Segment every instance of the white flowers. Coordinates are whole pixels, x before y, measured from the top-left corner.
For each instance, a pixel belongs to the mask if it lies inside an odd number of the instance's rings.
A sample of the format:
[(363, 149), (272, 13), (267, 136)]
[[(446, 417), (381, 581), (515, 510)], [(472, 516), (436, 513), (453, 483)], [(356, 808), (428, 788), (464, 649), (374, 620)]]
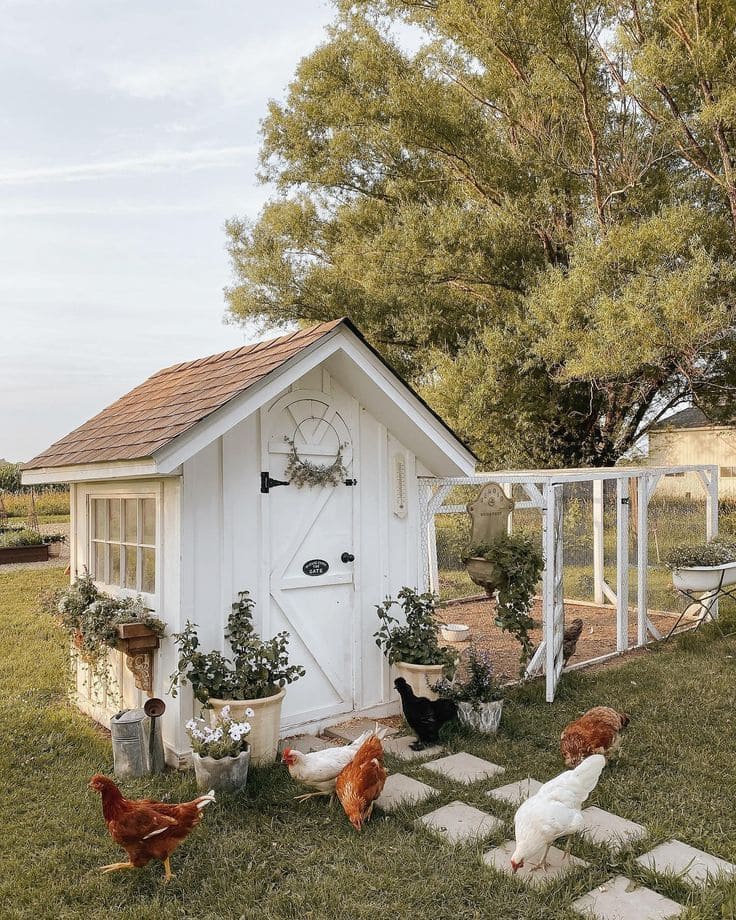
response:
[[(248, 721), (237, 722), (230, 718), (230, 705), (223, 707), (214, 725), (211, 726), (201, 719), (191, 719), (184, 724), (192, 742), (193, 749), (202, 756), (207, 756), (218, 758), (229, 756), (236, 756), (247, 748), (247, 736), (251, 730), (251, 725)], [(245, 712), (246, 716), (250, 717), (254, 715), (252, 708), (247, 708)]]

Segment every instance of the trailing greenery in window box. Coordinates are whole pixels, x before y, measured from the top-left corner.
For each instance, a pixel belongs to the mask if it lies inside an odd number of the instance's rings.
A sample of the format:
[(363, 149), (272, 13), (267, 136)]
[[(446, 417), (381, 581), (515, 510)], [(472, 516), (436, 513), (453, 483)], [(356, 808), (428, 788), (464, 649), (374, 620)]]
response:
[(195, 697), (206, 706), (211, 698), (234, 700), (253, 700), (272, 696), (285, 686), (305, 675), (305, 669), (300, 665), (290, 665), (288, 657), (288, 631), (282, 631), (269, 640), (262, 640), (256, 632), (252, 621), (254, 604), (248, 591), (240, 591), (229, 616), (226, 634), (232, 653), (232, 660), (216, 650), (205, 652), (200, 651), (196, 624), (187, 621), (184, 631), (173, 636), (180, 655), (176, 671), (171, 676), (171, 692), (174, 697), (180, 684), (190, 683)]
[[(456, 652), (439, 646), (438, 639), (438, 623), (436, 612), (438, 598), (431, 593), (418, 593), (409, 587), (403, 587), (398, 594), (398, 600), (388, 598), (376, 607), (381, 626), (375, 634), (376, 644), (380, 647), (390, 663), (402, 662), (418, 665), (441, 665), (448, 669), (454, 668), (456, 660)], [(403, 612), (405, 621), (403, 624), (389, 612), (397, 604)]]
[(494, 565), (494, 579), (496, 586), (496, 609), (495, 622), (498, 627), (512, 634), (521, 645), (520, 674), (523, 675), (534, 648), (528, 632), (534, 625), (530, 611), (537, 584), (544, 567), (543, 556), (528, 537), (522, 534), (502, 534), (489, 543), (471, 547), (467, 555), (472, 558), (481, 558)]
[(70, 586), (45, 596), (42, 600), (43, 607), (68, 634), (84, 660), (102, 671), (107, 671), (105, 666), (107, 651), (119, 647), (121, 641), (118, 627), (124, 624), (140, 624), (160, 637), (165, 633), (165, 624), (146, 609), (140, 598), (115, 597), (98, 590), (90, 574), (85, 572)]

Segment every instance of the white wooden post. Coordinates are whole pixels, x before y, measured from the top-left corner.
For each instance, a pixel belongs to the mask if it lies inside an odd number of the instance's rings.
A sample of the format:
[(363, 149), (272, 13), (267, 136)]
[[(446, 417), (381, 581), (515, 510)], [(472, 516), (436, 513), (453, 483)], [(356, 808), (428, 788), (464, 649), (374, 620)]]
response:
[(648, 574), (648, 531), (649, 477), (643, 473), (637, 477), (637, 612), (638, 619), (637, 632), (637, 645), (644, 645), (647, 640)]
[(604, 518), (603, 493), (603, 479), (594, 479), (592, 484), (593, 488), (593, 567), (594, 589), (594, 602), (600, 605), (604, 603)]
[(629, 483), (628, 477), (617, 478), (617, 604), (617, 652), (626, 651), (628, 647), (628, 607), (629, 573)]
[(555, 687), (554, 600), (555, 538), (554, 529), (556, 490), (548, 484), (544, 483), (545, 507), (543, 526), (544, 554), (545, 566), (543, 576), (543, 632), (546, 648), (546, 702), (554, 702)]
[(718, 535), (718, 507), (719, 493), (718, 468), (714, 466), (709, 469), (710, 474), (707, 478), (706, 495), (706, 539), (709, 541)]

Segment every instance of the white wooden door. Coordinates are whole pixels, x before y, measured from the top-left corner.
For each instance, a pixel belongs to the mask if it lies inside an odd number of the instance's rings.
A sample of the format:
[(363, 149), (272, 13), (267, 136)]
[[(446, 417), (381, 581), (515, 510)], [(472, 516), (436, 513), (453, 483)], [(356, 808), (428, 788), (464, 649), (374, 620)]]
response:
[[(285, 628), (290, 634), (290, 660), (304, 665), (307, 674), (288, 689), (283, 711), (285, 726), (353, 710), (354, 706), (355, 622), (355, 572), (358, 564), (355, 527), (357, 486), (340, 481), (338, 485), (296, 486), (272, 486), (263, 498), (270, 534), (269, 591), (269, 634)], [(317, 464), (330, 464), (341, 446), (347, 479), (354, 479), (353, 451), (354, 401), (344, 394), (326, 394), (317, 390), (294, 390), (281, 397), (267, 412), (264, 466), (272, 479), (285, 480), (291, 439), (301, 459)]]

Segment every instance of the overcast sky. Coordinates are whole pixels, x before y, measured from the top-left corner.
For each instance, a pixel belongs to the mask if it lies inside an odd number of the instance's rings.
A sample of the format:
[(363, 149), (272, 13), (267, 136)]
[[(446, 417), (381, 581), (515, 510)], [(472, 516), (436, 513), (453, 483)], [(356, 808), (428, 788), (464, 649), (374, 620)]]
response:
[(231, 280), (222, 225), (233, 214), (255, 216), (269, 191), (256, 182), (259, 125), (269, 98), (282, 97), (299, 59), (321, 41), (333, 10), (325, 0), (162, 0), (0, 0), (0, 137), (0, 457), (25, 461), (164, 365), (235, 347), (247, 339), (242, 328), (224, 325), (223, 287)]

